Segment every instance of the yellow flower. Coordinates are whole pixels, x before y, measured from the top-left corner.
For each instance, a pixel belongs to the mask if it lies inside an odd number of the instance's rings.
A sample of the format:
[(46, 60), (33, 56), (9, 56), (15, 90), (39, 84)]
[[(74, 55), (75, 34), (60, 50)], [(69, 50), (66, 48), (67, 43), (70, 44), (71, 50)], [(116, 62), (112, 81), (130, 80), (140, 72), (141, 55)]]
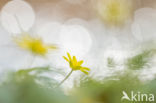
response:
[(97, 9), (97, 10), (102, 19), (106, 22), (110, 24), (121, 24), (125, 22), (130, 16), (131, 12), (131, 5), (130, 5), (131, 3), (127, 0), (101, 0), (98, 2)]
[(56, 49), (57, 47), (53, 45), (49, 45), (44, 43), (43, 42), (41, 38), (36, 38), (32, 36), (28, 35), (30, 34), (25, 33), (21, 35), (22, 36), (16, 37), (14, 39), (15, 43), (21, 48), (25, 50), (27, 50), (31, 52), (36, 55), (45, 56), (48, 52), (50, 50)]
[(63, 57), (69, 64), (71, 69), (75, 71), (78, 70), (82, 71), (83, 73), (88, 74), (88, 71), (90, 71), (90, 69), (86, 67), (82, 67), (81, 65), (83, 64), (83, 60), (79, 61), (78, 62), (75, 56), (71, 57), (71, 56), (68, 52), (67, 55), (68, 57), (63, 56)]

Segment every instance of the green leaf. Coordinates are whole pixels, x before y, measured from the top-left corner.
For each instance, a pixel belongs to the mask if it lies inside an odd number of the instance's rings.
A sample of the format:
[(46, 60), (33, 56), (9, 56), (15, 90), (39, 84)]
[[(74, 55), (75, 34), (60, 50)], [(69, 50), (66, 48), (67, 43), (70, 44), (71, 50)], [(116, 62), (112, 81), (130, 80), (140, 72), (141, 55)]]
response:
[(127, 68), (129, 69), (138, 70), (143, 68), (146, 67), (151, 66), (149, 65), (151, 58), (152, 60), (153, 51), (151, 50), (149, 51), (145, 51), (135, 56), (128, 59), (126, 63)]

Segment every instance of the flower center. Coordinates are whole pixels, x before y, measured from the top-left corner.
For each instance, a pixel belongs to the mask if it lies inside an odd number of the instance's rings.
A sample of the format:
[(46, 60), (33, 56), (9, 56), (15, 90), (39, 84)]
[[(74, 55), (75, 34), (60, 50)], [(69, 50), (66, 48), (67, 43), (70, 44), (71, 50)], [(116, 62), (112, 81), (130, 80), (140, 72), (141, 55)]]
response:
[(33, 53), (33, 54), (42, 55), (40, 56), (45, 56), (48, 52), (50, 49), (55, 49), (57, 48), (53, 45), (48, 45), (44, 44), (41, 38), (35, 38), (27, 34), (25, 35), (23, 35), (19, 37), (15, 37), (14, 39), (16, 44), (21, 48), (29, 51)]
[(98, 7), (99, 11), (99, 12), (103, 19), (107, 22), (111, 24), (118, 24), (122, 23), (121, 24), (125, 22), (125, 20), (127, 20), (130, 15), (131, 11), (131, 8), (129, 3), (124, 1), (125, 0), (110, 0), (106, 1), (108, 0), (103, 0), (103, 2), (99, 5), (101, 5), (99, 9)]
[(121, 15), (120, 4), (118, 3), (112, 2), (114, 3), (111, 3), (109, 4), (107, 9), (108, 17), (109, 18), (111, 19), (116, 18)]

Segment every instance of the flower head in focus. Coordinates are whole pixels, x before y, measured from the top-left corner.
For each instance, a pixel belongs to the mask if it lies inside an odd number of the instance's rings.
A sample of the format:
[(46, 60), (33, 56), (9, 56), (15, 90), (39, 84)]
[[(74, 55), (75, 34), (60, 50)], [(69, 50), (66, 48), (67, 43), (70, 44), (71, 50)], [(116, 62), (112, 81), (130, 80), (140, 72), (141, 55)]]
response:
[(88, 71), (90, 71), (90, 69), (86, 67), (82, 67), (81, 65), (83, 64), (83, 60), (79, 61), (78, 62), (75, 56), (71, 57), (71, 56), (68, 52), (67, 55), (68, 57), (63, 56), (64, 59), (69, 63), (70, 67), (73, 71), (79, 70), (86, 74), (88, 74)]
[(123, 24), (130, 16), (131, 10), (131, 6), (129, 1), (127, 0), (101, 0), (98, 2), (97, 9), (97, 10), (99, 14), (104, 21), (109, 24)]

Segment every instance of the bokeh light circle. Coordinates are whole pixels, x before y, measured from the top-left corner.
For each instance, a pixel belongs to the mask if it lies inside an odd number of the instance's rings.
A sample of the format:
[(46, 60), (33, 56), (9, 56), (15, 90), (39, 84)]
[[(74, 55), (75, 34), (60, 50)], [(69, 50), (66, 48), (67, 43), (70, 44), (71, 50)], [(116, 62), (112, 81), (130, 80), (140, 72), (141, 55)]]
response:
[(60, 42), (63, 48), (66, 52), (69, 52), (74, 55), (83, 55), (87, 53), (91, 47), (92, 43), (92, 41), (89, 31), (84, 27), (80, 25), (65, 25), (63, 26), (62, 27), (62, 28), (60, 32)]
[(32, 8), (29, 4), (22, 0), (14, 0), (9, 2), (2, 8), (1, 15), (1, 19), (2, 25), (8, 32), (13, 33), (20, 33), (21, 31), (21, 29), (25, 31), (27, 31), (31, 28), (34, 23), (35, 19), (35, 14)]

